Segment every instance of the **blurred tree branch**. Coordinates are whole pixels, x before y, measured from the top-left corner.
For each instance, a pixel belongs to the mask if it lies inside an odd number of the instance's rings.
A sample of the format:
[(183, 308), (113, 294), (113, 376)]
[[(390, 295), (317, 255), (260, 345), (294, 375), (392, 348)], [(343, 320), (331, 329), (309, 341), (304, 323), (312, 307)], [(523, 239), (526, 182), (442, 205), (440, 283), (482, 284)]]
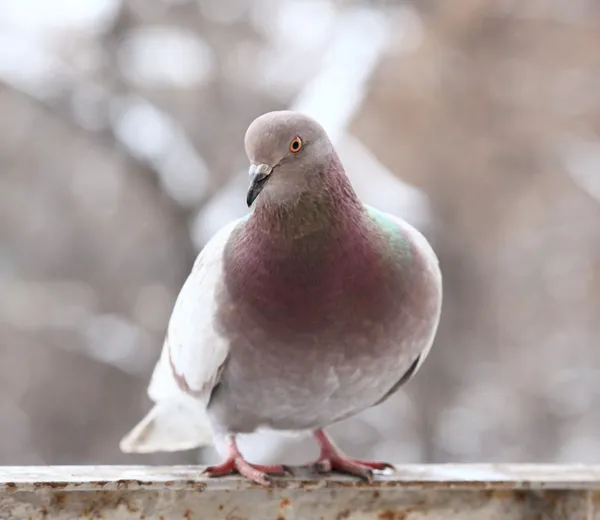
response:
[[(192, 209), (183, 207), (178, 204), (161, 189), (157, 171), (146, 161), (140, 160), (133, 156), (116, 136), (112, 127), (102, 130), (92, 130), (81, 125), (69, 110), (64, 107), (64, 100), (54, 103), (41, 97), (37, 97), (14, 86), (4, 80), (0, 79), (0, 88), (26, 98), (35, 103), (39, 109), (59, 120), (64, 124), (76, 130), (78, 134), (100, 146), (114, 151), (120, 155), (125, 162), (131, 164), (131, 171), (137, 171), (142, 173), (142, 177), (159, 191), (172, 209), (173, 215), (177, 217), (182, 228), (187, 228)], [(190, 240), (185, 248), (191, 262), (195, 254), (194, 249)]]

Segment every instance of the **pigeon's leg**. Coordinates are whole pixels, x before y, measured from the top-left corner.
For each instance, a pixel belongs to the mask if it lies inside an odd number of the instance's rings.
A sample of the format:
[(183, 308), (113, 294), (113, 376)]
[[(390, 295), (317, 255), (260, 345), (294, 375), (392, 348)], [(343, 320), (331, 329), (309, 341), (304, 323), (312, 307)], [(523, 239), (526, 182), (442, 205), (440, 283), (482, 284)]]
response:
[(265, 485), (269, 485), (273, 482), (270, 476), (284, 476), (288, 473), (292, 473), (288, 467), (283, 465), (266, 465), (252, 464), (245, 460), (238, 447), (234, 435), (228, 436), (228, 454), (225, 460), (217, 465), (207, 467), (203, 472), (210, 477), (216, 477), (225, 476), (233, 473), (237, 473), (255, 482)]
[(320, 447), (320, 455), (318, 460), (311, 466), (316, 470), (323, 473), (337, 471), (361, 477), (369, 481), (373, 481), (373, 474), (372, 470), (394, 469), (393, 465), (385, 462), (363, 461), (352, 459), (348, 457), (335, 446), (333, 442), (323, 430), (317, 430), (314, 435)]

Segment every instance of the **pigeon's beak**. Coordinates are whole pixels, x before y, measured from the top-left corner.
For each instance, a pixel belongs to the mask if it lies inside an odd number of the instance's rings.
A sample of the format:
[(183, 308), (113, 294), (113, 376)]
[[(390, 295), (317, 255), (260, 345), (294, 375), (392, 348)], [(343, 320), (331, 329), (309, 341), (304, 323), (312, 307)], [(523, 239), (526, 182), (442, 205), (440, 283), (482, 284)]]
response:
[(247, 205), (250, 207), (264, 187), (273, 169), (274, 168), (266, 164), (252, 164), (249, 169), (249, 173), (251, 180), (247, 195)]

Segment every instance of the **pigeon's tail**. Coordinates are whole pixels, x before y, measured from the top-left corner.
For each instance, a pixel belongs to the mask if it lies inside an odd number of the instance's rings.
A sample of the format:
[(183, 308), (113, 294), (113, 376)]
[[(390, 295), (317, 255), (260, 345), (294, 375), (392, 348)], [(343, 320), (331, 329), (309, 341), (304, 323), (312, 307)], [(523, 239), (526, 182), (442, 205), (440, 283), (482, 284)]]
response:
[(178, 403), (168, 402), (156, 404), (140, 423), (133, 428), (120, 442), (120, 450), (126, 453), (142, 453), (182, 451), (213, 444), (212, 433), (207, 418), (196, 411)]

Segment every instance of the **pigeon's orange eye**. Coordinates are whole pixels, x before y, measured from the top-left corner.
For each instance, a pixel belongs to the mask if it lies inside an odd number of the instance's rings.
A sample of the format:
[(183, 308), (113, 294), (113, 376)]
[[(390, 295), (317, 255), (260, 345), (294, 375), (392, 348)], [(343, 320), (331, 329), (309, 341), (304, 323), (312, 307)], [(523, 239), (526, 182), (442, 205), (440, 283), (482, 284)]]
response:
[(300, 137), (295, 137), (291, 142), (289, 146), (289, 150), (293, 153), (297, 153), (298, 152), (302, 149), (303, 145), (303, 143)]

